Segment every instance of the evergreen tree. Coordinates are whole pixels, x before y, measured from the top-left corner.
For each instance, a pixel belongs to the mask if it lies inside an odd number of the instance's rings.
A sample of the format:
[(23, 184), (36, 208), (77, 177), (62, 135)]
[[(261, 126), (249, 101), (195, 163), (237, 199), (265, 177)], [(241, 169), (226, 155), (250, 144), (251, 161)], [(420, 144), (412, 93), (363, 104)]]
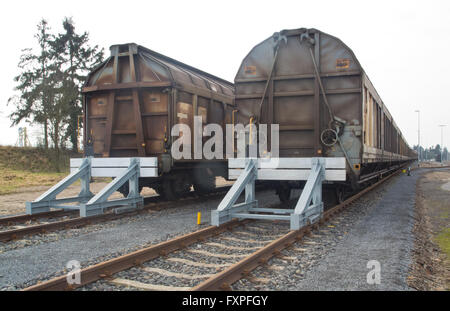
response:
[(22, 50), (22, 54), (18, 65), (22, 72), (13, 79), (19, 84), (14, 89), (20, 92), (20, 95), (9, 98), (8, 103), (16, 105), (16, 110), (10, 116), (12, 122), (12, 126), (16, 125), (23, 120), (43, 125), (44, 131), (44, 146), (48, 149), (48, 121), (49, 123), (48, 113), (51, 109), (54, 95), (53, 88), (53, 82), (51, 78), (53, 68), (51, 58), (51, 43), (54, 38), (49, 32), (50, 29), (46, 20), (42, 19), (37, 26), (38, 32), (35, 36), (39, 44), (40, 49), (38, 54), (34, 54), (30, 48)]
[(99, 50), (98, 46), (90, 47), (88, 43), (89, 37), (87, 31), (80, 35), (76, 33), (73, 21), (67, 17), (63, 21), (64, 32), (55, 36), (51, 34), (46, 20), (42, 19), (38, 25), (38, 32), (35, 36), (39, 44), (39, 53), (33, 53), (32, 49), (24, 49), (18, 65), (21, 72), (14, 80), (19, 83), (14, 90), (20, 91), (20, 95), (14, 96), (9, 99), (7, 103), (16, 105), (16, 109), (10, 116), (13, 126), (24, 120), (33, 123), (42, 124), (44, 129), (44, 145), (48, 149), (50, 137), (55, 149), (59, 149), (69, 138), (74, 151), (78, 150), (78, 116), (82, 114), (81, 95), (81, 88), (86, 79), (87, 73), (103, 60), (103, 49)]
[(59, 92), (61, 95), (60, 99), (63, 105), (67, 107), (68, 116), (67, 123), (67, 127), (64, 134), (64, 141), (68, 138), (72, 145), (73, 150), (77, 152), (78, 146), (78, 137), (77, 133), (78, 127), (78, 116), (82, 114), (82, 102), (81, 89), (86, 79), (87, 73), (100, 63), (102, 62), (104, 53), (103, 49), (99, 49), (98, 46), (90, 47), (89, 42), (89, 34), (85, 32), (81, 34), (76, 33), (74, 23), (71, 18), (65, 18), (63, 21), (64, 32), (58, 35), (53, 43), (53, 54), (60, 69), (61, 78), (62, 78)]

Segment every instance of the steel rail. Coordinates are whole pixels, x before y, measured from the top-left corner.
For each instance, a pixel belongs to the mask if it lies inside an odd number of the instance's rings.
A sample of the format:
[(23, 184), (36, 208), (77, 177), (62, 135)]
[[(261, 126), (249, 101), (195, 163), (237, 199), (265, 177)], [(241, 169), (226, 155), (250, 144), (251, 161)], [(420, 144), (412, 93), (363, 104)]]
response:
[(87, 217), (79, 217), (71, 219), (42, 224), (35, 225), (29, 226), (23, 228), (13, 229), (5, 231), (0, 232), (0, 242), (7, 242), (13, 240), (15, 240), (28, 235), (39, 234), (39, 233), (44, 234), (49, 232), (58, 230), (63, 229), (67, 229), (80, 227), (91, 224), (91, 223), (109, 220), (113, 220), (114, 218), (118, 218), (120, 215), (112, 213), (107, 213), (109, 214), (104, 214)]
[[(75, 210), (63, 210), (59, 209), (57, 210), (52, 210), (47, 212), (43, 212), (30, 215), (28, 214), (21, 214), (10, 216), (0, 216), (0, 225), (12, 225), (18, 223), (23, 223), (29, 221), (34, 221), (43, 218), (60, 217), (75, 214), (79, 212)], [(154, 196), (145, 197), (143, 203), (147, 204), (151, 202), (144, 203), (149, 199), (154, 199), (155, 201), (150, 203), (155, 203), (163, 201), (158, 195), (152, 195)], [(216, 188), (212, 191), (206, 195), (214, 194), (217, 192), (221, 192), (229, 189), (230, 186), (221, 186)], [(184, 197), (182, 199), (188, 198), (199, 194), (194, 191), (190, 192)]]
[[(169, 207), (175, 207), (200, 200), (212, 200), (218, 198), (229, 189), (229, 186), (224, 186), (218, 188), (212, 192), (202, 196), (195, 196), (195, 192), (192, 193), (193, 197), (189, 197), (176, 201), (153, 202), (146, 205), (143, 208), (129, 211), (118, 214), (112, 212), (110, 213), (103, 214), (86, 217), (78, 217), (70, 219), (42, 224), (33, 225), (22, 228), (0, 231), (0, 242), (6, 242), (20, 238), (28, 235), (41, 234), (63, 229), (65, 230), (73, 228), (77, 228), (96, 223), (113, 220), (128, 216), (132, 216), (150, 210), (158, 210)], [(24, 217), (27, 216), (44, 217), (46, 213), (52, 216), (62, 216), (64, 211), (53, 211), (51, 212), (41, 213), (33, 215), (25, 215), (13, 216), (16, 217), (23, 217), (23, 219), (28, 219)], [(159, 197), (150, 197), (156, 199)]]
[[(75, 214), (79, 212), (75, 210), (65, 210), (59, 209), (57, 210), (52, 210), (47, 212), (43, 212), (34, 214), (21, 214), (10, 216), (0, 217), (0, 225), (12, 225), (18, 223), (24, 223), (28, 221), (35, 221), (41, 218), (45, 218), (60, 217)], [(158, 199), (159, 197), (157, 195), (155, 196), (144, 197), (144, 201), (150, 199)], [(112, 208), (107, 208), (110, 209)]]
[(34, 215), (25, 214), (13, 215), (15, 216), (0, 217), (0, 225), (11, 225), (15, 223), (21, 223), (29, 221), (34, 221), (40, 218), (44, 218), (57, 217), (69, 215), (76, 213), (76, 211), (54, 210), (51, 211), (33, 214)]
[(392, 177), (400, 173), (400, 170), (389, 175), (372, 185), (364, 189), (348, 199), (332, 208), (324, 212), (323, 216), (318, 223), (310, 224), (298, 230), (292, 231), (270, 243), (249, 256), (234, 264), (191, 289), (193, 291), (231, 290), (231, 285), (242, 278), (246, 277), (250, 272), (259, 266), (267, 263), (269, 259), (280, 254), (282, 250), (301, 240), (304, 236), (309, 235), (310, 232), (326, 222), (336, 214), (368, 192), (372, 190)]
[(109, 279), (113, 274), (135, 266), (139, 266), (144, 262), (167, 254), (186, 247), (191, 244), (205, 240), (205, 239), (229, 230), (238, 225), (245, 223), (245, 221), (240, 221), (234, 220), (220, 226), (212, 226), (154, 245), (104, 262), (82, 269), (80, 273), (81, 284), (68, 284), (66, 275), (61, 276), (35, 285), (24, 289), (23, 291), (40, 291), (71, 290), (101, 279)]

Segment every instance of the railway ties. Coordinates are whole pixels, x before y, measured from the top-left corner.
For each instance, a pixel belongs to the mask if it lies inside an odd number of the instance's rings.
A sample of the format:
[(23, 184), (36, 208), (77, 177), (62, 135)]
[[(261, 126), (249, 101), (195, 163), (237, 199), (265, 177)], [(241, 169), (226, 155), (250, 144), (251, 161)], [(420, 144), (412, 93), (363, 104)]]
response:
[(129, 289), (136, 290), (191, 290), (197, 285), (252, 254), (271, 242), (276, 238), (287, 233), (288, 229), (285, 223), (270, 227), (264, 225), (252, 224), (250, 225), (238, 225), (230, 231), (225, 231), (219, 235), (213, 236), (166, 255), (134, 267), (128, 270), (120, 272), (108, 279), (100, 280), (82, 289), (92, 290), (102, 288), (117, 290)]
[[(153, 260), (136, 264), (131, 268), (114, 274), (81, 288), (81, 290), (164, 290), (177, 291), (211, 289), (217, 289), (221, 290), (232, 289), (231, 283), (223, 282), (217, 287), (210, 288), (210, 283), (221, 279), (222, 275), (234, 270), (236, 280), (243, 279), (256, 285), (267, 284), (271, 282), (270, 274), (254, 275), (250, 269), (240, 268), (249, 263), (262, 270), (266, 270), (275, 274), (284, 269), (286, 262), (295, 260), (310, 248), (314, 248), (319, 243), (311, 240), (321, 240), (320, 230), (316, 226), (300, 231), (290, 231), (287, 223), (276, 223), (268, 226), (269, 222), (260, 222), (248, 221), (244, 226), (234, 223), (231, 230), (227, 228), (222, 230), (222, 234), (198, 238), (196, 242), (189, 246), (185, 245), (178, 250), (169, 253), (165, 253)], [(258, 252), (264, 255), (259, 256)]]

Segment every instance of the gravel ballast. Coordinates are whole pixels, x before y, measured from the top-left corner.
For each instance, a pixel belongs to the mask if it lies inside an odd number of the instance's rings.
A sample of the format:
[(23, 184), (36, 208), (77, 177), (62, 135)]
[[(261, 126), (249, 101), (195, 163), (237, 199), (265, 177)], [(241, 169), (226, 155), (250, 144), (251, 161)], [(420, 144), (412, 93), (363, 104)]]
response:
[[(337, 247), (312, 270), (308, 273), (303, 281), (298, 284), (294, 289), (303, 290), (408, 290), (407, 280), (414, 240), (412, 231), (414, 223), (415, 187), (419, 173), (412, 176), (400, 175), (390, 186), (375, 206), (354, 226)], [(367, 275), (373, 268), (373, 266), (367, 267), (369, 261), (374, 260), (380, 262), (380, 284), (368, 284)]]
[[(411, 263), (411, 252), (414, 242), (412, 229), (414, 225), (415, 185), (421, 171), (414, 171), (412, 176), (400, 174), (357, 201), (335, 218), (289, 249), (283, 251), (281, 255), (269, 261), (269, 265), (257, 268), (248, 279), (241, 280), (232, 285), (233, 290), (410, 290), (406, 281)], [(104, 225), (89, 226), (89, 230), (79, 232), (73, 236), (64, 232), (59, 240), (52, 241), (0, 253), (0, 290), (12, 290), (21, 288), (63, 273), (64, 265), (70, 260), (77, 259), (83, 267), (124, 254), (150, 244), (154, 244), (199, 228), (195, 223), (197, 211), (201, 211), (206, 225), (209, 221), (211, 209), (215, 208), (220, 200), (207, 202), (198, 203), (138, 216)], [(185, 285), (192, 286), (196, 282), (183, 283), (173, 276), (145, 275), (137, 269), (117, 273), (117, 276), (142, 282), (148, 282), (178, 286)], [(367, 284), (367, 275), (372, 268), (366, 267), (370, 260), (377, 260), (381, 266), (381, 284)], [(99, 281), (81, 290), (119, 290), (130, 289), (120, 286), (114, 286), (105, 281)], [(257, 199), (263, 207), (279, 202), (272, 191), (257, 193)], [(151, 267), (166, 268), (176, 272), (185, 270), (164, 262), (161, 258), (143, 265)], [(200, 259), (201, 255), (185, 252), (177, 252), (172, 255), (195, 261)], [(222, 250), (213, 246), (207, 248), (218, 252), (232, 254), (236, 251)], [(214, 269), (197, 268), (197, 272), (212, 273)], [(242, 244), (231, 241), (226, 242), (230, 246)], [(216, 263), (226, 262), (226, 259), (215, 259)], [(281, 233), (275, 230), (275, 225), (271, 233)], [(232, 235), (239, 234), (237, 229)], [(265, 240), (261, 234), (260, 239)]]
[[(63, 231), (56, 235), (53, 232), (52, 238), (38, 243), (16, 249), (4, 249), (0, 256), (0, 290), (14, 290), (22, 288), (64, 273), (65, 266), (71, 260), (79, 260), (82, 268), (132, 251), (147, 245), (154, 244), (190, 232), (197, 230), (209, 224), (211, 210), (216, 208), (221, 199), (207, 201), (188, 204), (178, 207), (150, 213), (146, 213), (112, 222), (98, 224), (75, 230)], [(267, 206), (277, 203), (278, 199), (273, 191), (266, 191), (256, 194), (262, 205)], [(202, 212), (202, 227), (196, 224), (197, 212)]]
[[(410, 290), (407, 284), (407, 279), (411, 263), (411, 252), (414, 242), (414, 236), (412, 231), (414, 224), (415, 186), (421, 171), (415, 171), (412, 176), (401, 175), (397, 176), (357, 201), (335, 218), (307, 237), (300, 243), (296, 243), (293, 248), (283, 251), (282, 255), (291, 257), (291, 260), (284, 261), (279, 258), (274, 258), (268, 264), (284, 267), (276, 271), (262, 267), (255, 270), (251, 276), (270, 279), (269, 284), (254, 284), (245, 279), (233, 284), (233, 289), (238, 290)], [(367, 284), (367, 275), (374, 267), (366, 267), (371, 259), (380, 262), (380, 284)]]
[[(258, 224), (254, 223), (250, 226), (244, 225), (235, 227), (230, 231), (193, 244), (164, 256), (155, 259), (117, 273), (110, 279), (101, 279), (76, 290), (129, 290), (156, 289), (163, 287), (167, 290), (176, 290), (192, 288), (212, 275), (216, 274), (240, 260), (251, 254), (264, 245), (269, 243), (277, 236), (286, 234), (289, 230), (288, 224), (284, 223), (258, 222)], [(118, 280), (137, 282), (136, 286), (131, 286), (127, 283), (117, 284)]]

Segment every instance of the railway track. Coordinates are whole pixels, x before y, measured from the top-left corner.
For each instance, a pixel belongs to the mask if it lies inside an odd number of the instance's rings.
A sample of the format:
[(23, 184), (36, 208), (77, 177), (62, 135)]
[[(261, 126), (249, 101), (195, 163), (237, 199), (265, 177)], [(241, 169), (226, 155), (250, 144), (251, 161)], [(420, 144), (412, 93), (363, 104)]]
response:
[(365, 194), (371, 191), (392, 177), (401, 172), (399, 169), (398, 171), (386, 177), (372, 185), (366, 188), (339, 204), (323, 213), (323, 217), (316, 223), (304, 227), (299, 230), (291, 231), (268, 244), (264, 247), (205, 281), (192, 288), (192, 290), (198, 291), (211, 290), (230, 290), (233, 283), (250, 274), (250, 272), (259, 266), (264, 265), (274, 256), (280, 256), (282, 250), (292, 247), (296, 243), (301, 241), (305, 236), (309, 236), (312, 232), (325, 224), (343, 210)]
[(119, 214), (114, 212), (112, 207), (104, 214), (87, 217), (77, 217), (79, 211), (70, 211), (58, 210), (30, 215), (19, 215), (0, 218), (0, 242), (7, 242), (13, 240), (19, 239), (26, 236), (38, 234), (43, 234), (59, 230), (64, 230), (81, 227), (96, 223), (114, 220), (122, 217), (134, 215), (152, 210), (158, 210), (192, 203), (198, 200), (213, 200), (219, 198), (230, 189), (228, 185), (216, 188), (213, 192), (200, 196), (194, 192), (189, 193), (186, 197), (177, 201), (164, 201), (158, 196), (153, 196), (144, 198), (144, 206), (137, 210), (133, 210)]
[[(38, 284), (25, 289), (26, 291), (39, 290), (69, 290), (73, 289), (86, 290), (101, 288), (112, 290), (116, 289), (151, 290), (231, 290), (231, 285), (242, 278), (249, 278), (251, 271), (259, 266), (264, 265), (274, 256), (283, 258), (282, 250), (292, 246), (335, 217), (338, 213), (368, 192), (400, 172), (399, 170), (365, 189), (338, 205), (326, 211), (319, 222), (304, 227), (300, 230), (290, 231), (285, 223), (273, 222), (239, 221), (235, 220), (218, 227), (212, 226), (121, 256), (80, 270), (81, 284), (69, 284), (65, 275)], [(254, 280), (263, 282), (266, 280)]]

